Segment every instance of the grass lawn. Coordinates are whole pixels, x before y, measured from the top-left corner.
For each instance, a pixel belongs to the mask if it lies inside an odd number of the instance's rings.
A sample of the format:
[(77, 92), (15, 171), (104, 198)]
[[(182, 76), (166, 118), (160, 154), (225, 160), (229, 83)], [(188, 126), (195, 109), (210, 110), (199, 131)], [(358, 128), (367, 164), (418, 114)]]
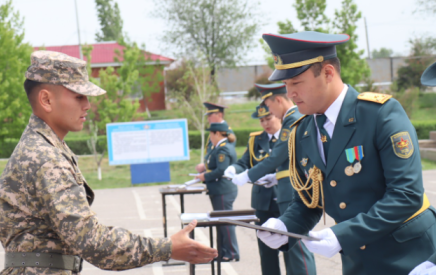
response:
[[(103, 178), (100, 182), (97, 178), (96, 164), (94, 162), (92, 157), (79, 157), (79, 166), (89, 185), (94, 189), (122, 188), (131, 186), (130, 175), (130, 169), (129, 165), (111, 166), (108, 165), (108, 159), (104, 158), (102, 165), (102, 176)], [(195, 165), (199, 163), (200, 159), (200, 149), (194, 149), (190, 151), (190, 160), (186, 161), (170, 162), (171, 180), (171, 184), (179, 184), (192, 179), (193, 178), (188, 176), (189, 173), (195, 173)], [(436, 169), (436, 162), (422, 159), (423, 170), (427, 170)], [(238, 157), (242, 156), (245, 150), (245, 147), (237, 147), (236, 149)], [(0, 171), (2, 171), (6, 165), (7, 161), (2, 159), (0, 162)], [(154, 183), (157, 184), (168, 184), (168, 182), (164, 182), (162, 183)], [(138, 187), (142, 185), (134, 185)]]

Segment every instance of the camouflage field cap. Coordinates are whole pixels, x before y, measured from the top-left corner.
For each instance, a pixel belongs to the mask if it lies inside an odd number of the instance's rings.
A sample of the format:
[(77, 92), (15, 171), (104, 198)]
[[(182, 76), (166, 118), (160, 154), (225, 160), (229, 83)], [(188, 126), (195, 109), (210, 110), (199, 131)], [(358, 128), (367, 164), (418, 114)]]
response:
[(34, 51), (31, 56), (31, 65), (29, 66), (25, 75), (27, 79), (39, 82), (57, 85), (61, 85), (76, 93), (88, 96), (98, 96), (106, 93), (107, 92), (89, 81), (88, 73), (86, 67), (86, 62), (62, 53), (50, 51)]

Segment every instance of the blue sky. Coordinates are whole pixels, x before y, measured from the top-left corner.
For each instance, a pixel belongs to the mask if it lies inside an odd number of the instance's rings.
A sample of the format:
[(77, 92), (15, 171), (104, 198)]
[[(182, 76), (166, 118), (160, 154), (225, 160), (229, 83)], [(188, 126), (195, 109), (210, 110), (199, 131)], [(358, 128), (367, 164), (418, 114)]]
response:
[[(366, 18), (367, 22), (370, 49), (378, 49), (382, 47), (391, 48), (396, 54), (407, 55), (409, 51), (408, 40), (413, 37), (422, 36), (431, 36), (436, 37), (436, 29), (434, 25), (434, 19), (436, 15), (431, 16), (413, 13), (417, 6), (416, 0), (355, 0), (359, 9)], [(35, 46), (46, 45), (44, 46), (78, 44), (78, 36), (74, 0), (13, 0), (13, 5), (25, 19), (24, 25), (26, 33), (25, 40)], [(164, 22), (151, 16), (154, 6), (153, 0), (116, 0), (119, 4), (124, 23), (124, 31), (128, 33), (129, 37), (140, 44), (145, 43), (148, 51), (173, 57), (172, 49), (158, 40), (166, 27)], [(269, 0), (260, 2), (259, 10), (266, 24), (256, 36), (256, 40), (261, 37), (262, 33), (277, 33), (277, 21), (289, 19), (297, 24), (295, 9), (291, 6), (295, 1), (287, 0)], [(94, 0), (77, 0), (79, 14), (80, 30), (82, 43), (95, 43), (95, 34), (99, 29), (99, 25)], [(264, 62), (263, 50), (258, 47), (247, 53), (247, 60), (250, 64), (255, 63), (259, 64)], [(357, 31), (359, 36), (358, 47), (366, 50), (366, 44), (364, 22), (360, 19)], [(340, 8), (341, 0), (327, 0), (327, 15), (333, 18), (334, 10)], [(0, 0), (1, 4), (6, 0)]]

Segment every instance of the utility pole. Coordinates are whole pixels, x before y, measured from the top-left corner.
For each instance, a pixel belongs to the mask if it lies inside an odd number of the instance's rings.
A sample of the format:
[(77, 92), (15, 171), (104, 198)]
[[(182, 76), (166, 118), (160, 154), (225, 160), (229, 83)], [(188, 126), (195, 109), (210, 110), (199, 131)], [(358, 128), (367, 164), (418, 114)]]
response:
[(371, 54), (369, 45), (368, 32), (366, 20), (366, 17), (364, 17), (365, 30), (366, 34), (367, 52), (368, 50), (368, 59), (371, 59)]
[(77, 5), (77, 0), (74, 0), (75, 2), (76, 17), (77, 27), (78, 36), (79, 44), (79, 49), (80, 59), (83, 60), (83, 56), (81, 42), (80, 34), (79, 21)]

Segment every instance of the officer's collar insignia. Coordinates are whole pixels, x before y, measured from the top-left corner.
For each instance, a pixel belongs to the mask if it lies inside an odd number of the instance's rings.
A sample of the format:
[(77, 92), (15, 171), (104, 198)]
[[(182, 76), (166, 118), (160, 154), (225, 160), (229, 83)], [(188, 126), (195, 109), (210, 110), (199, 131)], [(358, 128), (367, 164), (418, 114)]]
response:
[(308, 159), (309, 158), (303, 158), (300, 162), (303, 167), (305, 167), (307, 165)]
[(220, 144), (220, 147), (222, 147), (226, 145), (226, 143), (224, 142)]
[(354, 118), (349, 118), (348, 122), (352, 123), (353, 121), (354, 123)]
[(413, 154), (414, 150), (414, 146), (411, 140), (410, 136), (408, 132), (401, 132), (391, 136), (391, 141), (393, 145), (393, 148), (394, 152), (398, 157), (403, 158), (408, 158)]
[(307, 136), (308, 135), (308, 131), (305, 131), (304, 134), (304, 136)]

